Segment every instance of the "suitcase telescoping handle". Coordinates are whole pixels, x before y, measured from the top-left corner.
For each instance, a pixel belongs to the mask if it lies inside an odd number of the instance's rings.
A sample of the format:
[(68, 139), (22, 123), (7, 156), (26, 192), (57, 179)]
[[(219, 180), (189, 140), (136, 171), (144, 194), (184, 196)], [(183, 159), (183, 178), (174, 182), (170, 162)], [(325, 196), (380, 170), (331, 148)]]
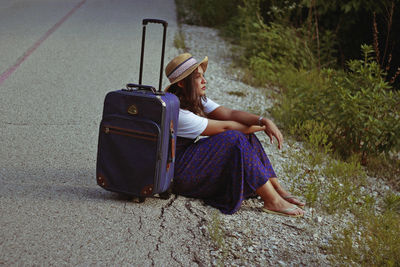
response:
[(147, 25), (149, 23), (153, 23), (164, 24), (162, 25), (166, 28), (168, 25), (168, 23), (166, 21), (158, 19), (143, 19), (142, 23), (143, 25)]
[(143, 25), (142, 38), (141, 57), (140, 62), (139, 81), (139, 85), (143, 84), (142, 83), (143, 64), (144, 54), (145, 41), (146, 29), (146, 25), (149, 23), (153, 23), (162, 24), (163, 26), (163, 38), (162, 47), (161, 60), (160, 69), (159, 88), (159, 92), (161, 92), (162, 81), (163, 73), (164, 58), (165, 50), (166, 36), (166, 32), (168, 24), (166, 21), (158, 19), (143, 19), (142, 23)]

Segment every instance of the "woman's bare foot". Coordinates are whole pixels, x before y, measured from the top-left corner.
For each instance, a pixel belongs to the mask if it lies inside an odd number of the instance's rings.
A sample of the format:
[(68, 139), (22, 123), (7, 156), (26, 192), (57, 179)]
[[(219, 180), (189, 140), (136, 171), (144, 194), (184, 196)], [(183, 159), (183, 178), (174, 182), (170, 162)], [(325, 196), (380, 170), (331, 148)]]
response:
[(305, 203), (300, 201), (297, 197), (293, 196), (285, 190), (283, 189), (278, 180), (278, 178), (274, 177), (276, 178), (270, 178), (271, 183), (277, 192), (282, 198), (288, 202), (298, 206), (298, 207), (303, 208), (305, 205)]
[(264, 211), (268, 212), (269, 211), (273, 211), (273, 213), (278, 214), (291, 216), (302, 217), (304, 214), (304, 210), (288, 202), (283, 199), (280, 200), (274, 203), (268, 202), (270, 203), (264, 203)]
[(256, 192), (263, 199), (264, 203), (264, 211), (266, 212), (283, 215), (291, 216), (295, 217), (299, 217), (304, 215), (304, 211), (283, 199), (273, 187), (269, 180), (267, 183), (257, 189)]

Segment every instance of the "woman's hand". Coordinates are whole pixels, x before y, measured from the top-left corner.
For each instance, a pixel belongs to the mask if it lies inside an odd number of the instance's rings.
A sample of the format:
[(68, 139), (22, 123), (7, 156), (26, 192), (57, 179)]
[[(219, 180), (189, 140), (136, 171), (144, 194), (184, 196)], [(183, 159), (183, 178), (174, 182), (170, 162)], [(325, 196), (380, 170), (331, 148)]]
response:
[(266, 129), (266, 127), (265, 126), (261, 126), (255, 125), (249, 126), (243, 125), (244, 128), (243, 128), (242, 132), (245, 134), (250, 134), (260, 131), (265, 131)]
[(262, 123), (265, 127), (265, 133), (269, 136), (271, 144), (273, 143), (273, 138), (274, 136), (277, 140), (278, 144), (278, 149), (281, 149), (283, 142), (283, 136), (279, 129), (278, 128), (271, 120), (264, 118), (261, 121)]

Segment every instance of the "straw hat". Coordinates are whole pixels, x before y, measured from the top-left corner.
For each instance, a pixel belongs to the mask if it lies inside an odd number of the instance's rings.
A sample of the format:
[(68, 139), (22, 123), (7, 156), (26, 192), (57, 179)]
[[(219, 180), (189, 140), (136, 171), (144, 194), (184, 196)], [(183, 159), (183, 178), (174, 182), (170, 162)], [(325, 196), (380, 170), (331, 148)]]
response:
[(179, 55), (170, 61), (166, 67), (165, 72), (171, 84), (166, 87), (165, 91), (167, 91), (171, 85), (180, 81), (187, 77), (189, 75), (201, 65), (205, 73), (208, 65), (208, 57), (206, 56), (203, 60), (199, 62), (189, 53), (184, 53)]

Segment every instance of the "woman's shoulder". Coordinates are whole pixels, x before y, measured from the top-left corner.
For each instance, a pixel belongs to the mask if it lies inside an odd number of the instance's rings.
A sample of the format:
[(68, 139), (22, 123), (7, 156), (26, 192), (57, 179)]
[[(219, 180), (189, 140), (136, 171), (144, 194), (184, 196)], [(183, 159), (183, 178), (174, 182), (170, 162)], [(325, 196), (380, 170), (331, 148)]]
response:
[(206, 99), (202, 99), (202, 103), (204, 108), (204, 112), (207, 114), (210, 113), (220, 106), (220, 105), (209, 98), (204, 98)]
[(186, 109), (179, 109), (179, 119), (181, 119), (185, 118), (187, 120), (195, 119), (201, 116), (199, 116), (191, 111), (190, 111)]
[(202, 97), (201, 100), (203, 104), (211, 103), (215, 103), (213, 100), (208, 97)]
[(194, 113), (186, 109), (184, 109), (180, 108), (179, 111), (180, 114), (186, 114), (184, 115), (190, 114), (194, 114)]

